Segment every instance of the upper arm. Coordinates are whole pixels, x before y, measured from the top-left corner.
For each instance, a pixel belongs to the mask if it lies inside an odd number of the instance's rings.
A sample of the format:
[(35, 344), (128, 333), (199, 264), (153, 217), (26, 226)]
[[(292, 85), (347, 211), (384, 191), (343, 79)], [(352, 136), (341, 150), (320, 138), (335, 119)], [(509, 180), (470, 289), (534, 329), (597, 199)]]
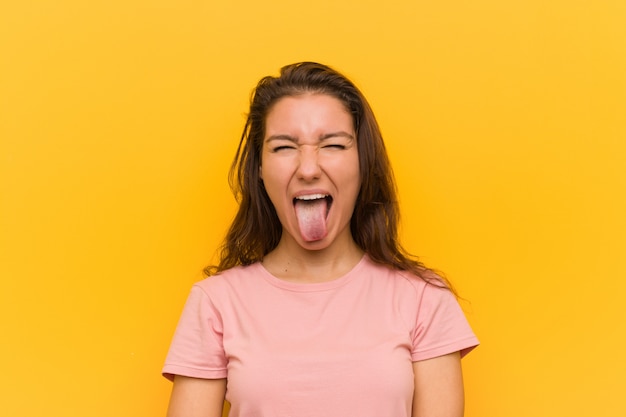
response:
[(412, 417), (462, 417), (464, 413), (464, 394), (460, 352), (450, 354), (422, 361), (413, 362), (413, 366), (415, 381), (415, 386)]
[(167, 417), (221, 417), (223, 408), (226, 385), (226, 379), (204, 379), (187, 377), (176, 375), (174, 381), (168, 410)]

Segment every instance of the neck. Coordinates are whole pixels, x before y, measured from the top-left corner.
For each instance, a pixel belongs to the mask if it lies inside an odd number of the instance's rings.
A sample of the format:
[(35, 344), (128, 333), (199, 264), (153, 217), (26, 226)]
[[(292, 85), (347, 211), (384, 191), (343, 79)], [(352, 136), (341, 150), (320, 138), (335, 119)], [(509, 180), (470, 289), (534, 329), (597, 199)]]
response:
[(339, 278), (349, 272), (363, 257), (363, 252), (351, 238), (343, 242), (335, 242), (328, 247), (315, 250), (304, 248), (288, 237), (283, 236), (278, 246), (263, 259), (263, 266), (276, 277), (287, 281), (307, 283), (315, 283), (329, 281)]

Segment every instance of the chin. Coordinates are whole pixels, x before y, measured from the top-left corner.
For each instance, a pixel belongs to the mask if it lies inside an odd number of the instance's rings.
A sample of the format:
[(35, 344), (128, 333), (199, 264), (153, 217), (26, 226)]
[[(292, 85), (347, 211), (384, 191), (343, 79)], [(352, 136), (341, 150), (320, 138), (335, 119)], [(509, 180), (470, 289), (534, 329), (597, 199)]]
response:
[(313, 251), (317, 251), (322, 250), (327, 248), (331, 245), (330, 244), (326, 239), (327, 238), (323, 238), (318, 240), (312, 241), (304, 241), (300, 243), (300, 246), (304, 249)]

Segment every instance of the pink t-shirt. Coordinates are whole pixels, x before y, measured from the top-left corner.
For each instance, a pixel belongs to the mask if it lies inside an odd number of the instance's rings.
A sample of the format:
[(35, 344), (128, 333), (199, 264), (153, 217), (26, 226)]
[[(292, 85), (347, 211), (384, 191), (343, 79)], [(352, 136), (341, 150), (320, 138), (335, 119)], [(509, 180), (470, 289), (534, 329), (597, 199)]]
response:
[(315, 284), (300, 284), (281, 280), (273, 276), (259, 263), (244, 267), (237, 267), (197, 283), (192, 289), (176, 330), (163, 370), (164, 375), (171, 379), (175, 374), (200, 378), (227, 378), (226, 398), (231, 404), (230, 415), (234, 417), (358, 417), (410, 417), (414, 385), (412, 363), (458, 351), (465, 356), (478, 342), (455, 298), (449, 291), (432, 286), (406, 272), (396, 271), (375, 263), (365, 256), (350, 272), (336, 280)]

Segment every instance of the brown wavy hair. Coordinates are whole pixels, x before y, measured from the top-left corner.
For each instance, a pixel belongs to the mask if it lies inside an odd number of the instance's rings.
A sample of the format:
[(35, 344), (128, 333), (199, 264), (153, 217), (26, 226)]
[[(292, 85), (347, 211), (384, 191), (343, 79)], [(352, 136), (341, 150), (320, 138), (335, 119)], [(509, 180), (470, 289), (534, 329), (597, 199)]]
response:
[(261, 79), (251, 95), (250, 108), (238, 148), (229, 172), (229, 183), (239, 203), (239, 208), (221, 247), (219, 264), (205, 268), (205, 274), (211, 275), (239, 265), (248, 265), (259, 261), (277, 246), (281, 237), (282, 226), (260, 178), (259, 170), (265, 131), (266, 118), (273, 105), (282, 98), (307, 94), (325, 94), (339, 99), (353, 116), (354, 129), (357, 134), (357, 145), (360, 169), (361, 185), (350, 224), (352, 236), (356, 243), (373, 261), (398, 270), (410, 271), (430, 283), (452, 289), (449, 282), (439, 273), (435, 274), (404, 249), (398, 240), (399, 209), (393, 173), (378, 124), (372, 110), (365, 97), (355, 85), (343, 75), (328, 66), (312, 62), (300, 62), (283, 67), (278, 77), (267, 76)]

